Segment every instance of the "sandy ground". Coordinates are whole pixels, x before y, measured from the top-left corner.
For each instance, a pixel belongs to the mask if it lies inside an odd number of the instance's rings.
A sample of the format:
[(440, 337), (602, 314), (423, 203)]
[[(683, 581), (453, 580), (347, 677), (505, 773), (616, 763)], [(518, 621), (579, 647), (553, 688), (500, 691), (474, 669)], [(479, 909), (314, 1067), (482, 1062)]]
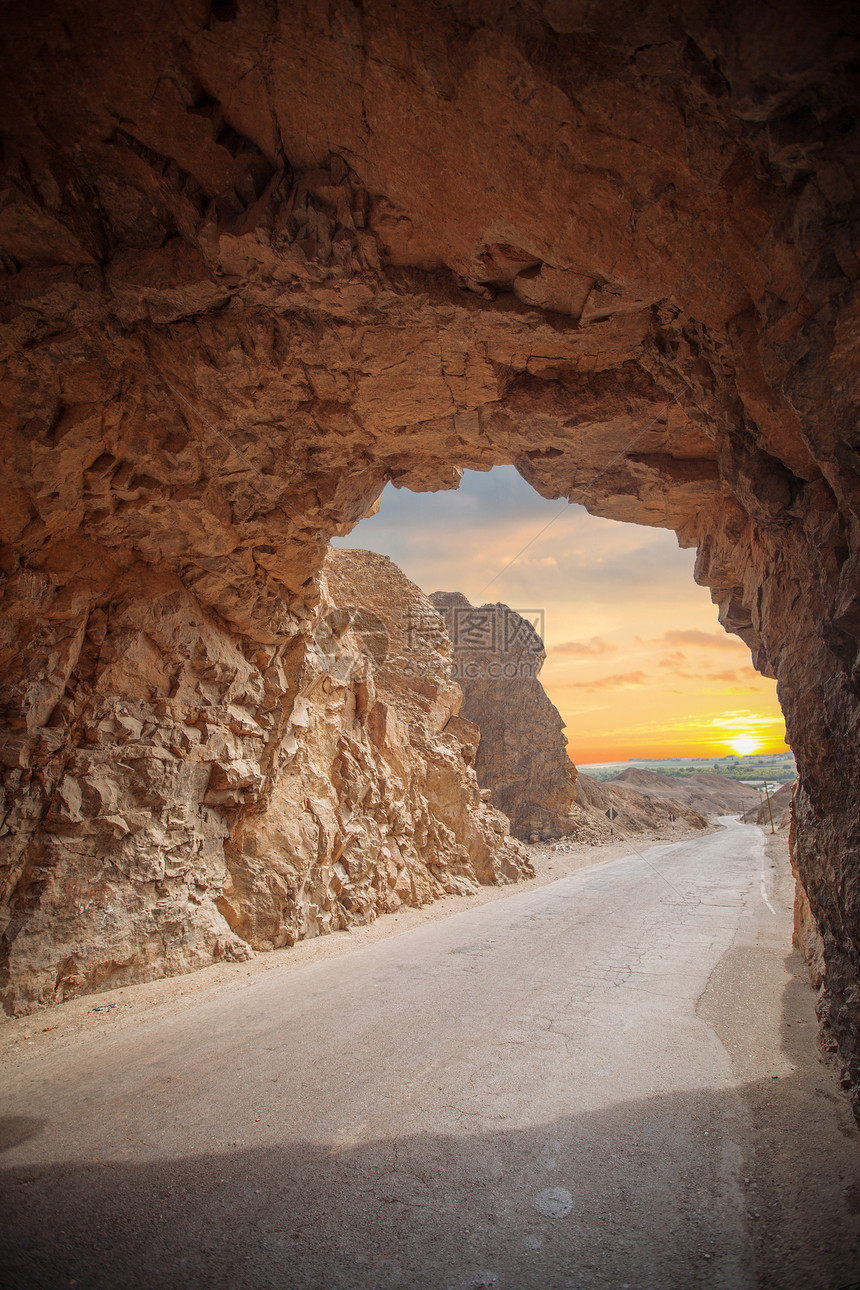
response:
[(576, 871), (642, 851), (657, 843), (703, 836), (722, 827), (716, 824), (706, 831), (680, 827), (666, 828), (605, 844), (562, 842), (528, 845), (536, 877), (512, 885), (483, 887), (473, 896), (450, 896), (420, 908), (403, 908), (370, 924), (299, 942), (296, 946), (256, 955), (252, 961), (216, 964), (195, 972), (86, 995), (23, 1017), (0, 1019), (0, 1065), (10, 1070), (39, 1059), (43, 1054), (101, 1030), (112, 1033), (138, 1024), (145, 1019), (170, 1016), (187, 1002), (242, 988), (268, 972), (295, 969), (312, 962), (345, 955), (360, 947), (462, 911), (544, 885)]

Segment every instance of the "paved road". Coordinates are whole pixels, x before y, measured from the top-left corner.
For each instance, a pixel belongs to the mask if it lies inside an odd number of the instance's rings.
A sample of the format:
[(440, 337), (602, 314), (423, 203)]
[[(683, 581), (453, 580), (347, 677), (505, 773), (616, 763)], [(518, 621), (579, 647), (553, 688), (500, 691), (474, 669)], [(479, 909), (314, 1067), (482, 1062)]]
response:
[(407, 1287), (428, 1290), (599, 1288), (775, 1287), (831, 1290), (860, 1279), (860, 1141), (833, 1074), (815, 1059), (811, 990), (789, 972), (788, 883), (765, 856), (762, 830), (727, 820), (725, 831), (605, 864), (331, 959), (271, 974), (225, 996), (189, 1002), (170, 1016), (54, 1053), (12, 1075), (3, 1092), (5, 1286), (240, 1289)]

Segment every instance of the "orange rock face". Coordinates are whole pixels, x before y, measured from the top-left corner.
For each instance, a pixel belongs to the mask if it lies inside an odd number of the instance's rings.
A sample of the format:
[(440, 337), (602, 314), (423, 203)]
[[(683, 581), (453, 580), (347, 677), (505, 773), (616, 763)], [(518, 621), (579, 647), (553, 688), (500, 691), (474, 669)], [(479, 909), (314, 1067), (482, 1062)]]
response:
[[(285, 732), (270, 744), (276, 762), (269, 765), (268, 786), (251, 808), (240, 813), (225, 845), (227, 876), (216, 903), (231, 929), (255, 949), (269, 949), (371, 920), (404, 904), (421, 906), (446, 893), (472, 894), (480, 884), (509, 883), (533, 872), (525, 849), (509, 836), (509, 820), (483, 800), (474, 770), (474, 727), (457, 716), (462, 694), (451, 678), (451, 645), (429, 601), (387, 558), (363, 551), (329, 551), (320, 581), (320, 610), (295, 685)], [(228, 800), (234, 811), (248, 799), (234, 793)], [(267, 759), (259, 756), (250, 763), (256, 771)]]
[[(109, 900), (102, 889), (60, 896), (103, 856), (122, 854), (123, 906), (152, 902), (156, 930), (145, 944), (165, 966), (244, 950), (225, 921), (183, 894), (194, 874), (215, 873), (287, 750), (298, 663), (326, 604), (319, 576), (329, 536), (350, 530), (389, 481), (418, 489), (455, 487), (461, 468), (513, 462), (543, 495), (584, 501), (595, 513), (672, 528), (699, 552), (697, 571), (762, 670), (776, 676), (799, 769), (796, 862), (825, 951), (823, 1015), (854, 1084), (860, 1083), (860, 796), (857, 651), (860, 638), (858, 403), (856, 16), (852, 6), (785, 4), (778, 23), (760, 6), (581, 4), (535, 0), (516, 7), (456, 0), (429, 15), (422, 4), (179, 0), (168, 12), (148, 3), (46, 1), (5, 13), (0, 295), (3, 578), (5, 950), (7, 966), (22, 935), (41, 944), (43, 979), (97, 985), (81, 966), (73, 908)], [(107, 954), (104, 981), (127, 969)]]
[(273, 648), (258, 644), (252, 654), (174, 578), (139, 566), (109, 585), (109, 608), (93, 610), (79, 586), (66, 583), (64, 617), (44, 623), (18, 684), (19, 719), (7, 739), (5, 877), (12, 893), (5, 912), (4, 1004), (20, 1013), (94, 989), (174, 973), (362, 923), (405, 904), (421, 905), (445, 893), (473, 893), (479, 883), (506, 883), (532, 872), (526, 852), (510, 837), (508, 820), (483, 800), (474, 772), (474, 742), (458, 728), (459, 689), (451, 680), (451, 644), (427, 599), (384, 556), (332, 551), (314, 583), (317, 607)]

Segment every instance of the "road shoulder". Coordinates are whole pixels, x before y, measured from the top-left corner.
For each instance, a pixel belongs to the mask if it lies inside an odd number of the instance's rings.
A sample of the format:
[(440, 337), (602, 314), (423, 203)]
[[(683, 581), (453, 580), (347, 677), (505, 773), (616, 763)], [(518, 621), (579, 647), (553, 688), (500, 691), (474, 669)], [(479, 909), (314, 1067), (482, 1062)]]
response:
[(799, 952), (791, 947), (793, 888), (786, 833), (763, 834), (762, 893), (741, 923), (731, 949), (721, 958), (696, 1009), (722, 1043), (730, 1060), (746, 1124), (744, 1159), (740, 1172), (756, 1266), (757, 1283), (761, 1290), (790, 1290), (823, 1285), (820, 1268), (842, 1277), (826, 1285), (855, 1284), (860, 1266), (860, 1135), (833, 1061), (821, 1054), (817, 1042), (816, 998)]

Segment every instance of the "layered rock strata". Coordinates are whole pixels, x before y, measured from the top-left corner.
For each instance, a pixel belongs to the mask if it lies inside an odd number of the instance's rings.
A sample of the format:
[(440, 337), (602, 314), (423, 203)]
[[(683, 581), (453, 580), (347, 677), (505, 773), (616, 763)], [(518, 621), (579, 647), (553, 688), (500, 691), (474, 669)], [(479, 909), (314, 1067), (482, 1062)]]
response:
[(453, 645), (453, 674), (463, 692), (462, 716), (475, 723), (481, 734), (474, 768), (481, 786), (490, 791), (492, 803), (508, 817), (514, 837), (533, 842), (555, 839), (572, 833), (571, 807), (575, 796), (576, 770), (568, 755), (563, 720), (543, 688), (538, 675), (547, 655), (540, 637), (530, 621), (501, 603), (473, 607), (462, 593), (435, 592), (429, 599), (442, 616)]
[[(87, 871), (90, 845), (54, 831), (55, 812), (93, 813), (105, 835), (161, 793), (162, 833), (123, 843), (143, 875), (157, 874), (177, 835), (184, 847), (198, 827), (170, 813), (177, 785), (160, 777), (187, 650), (197, 650), (215, 703), (252, 710), (316, 604), (326, 540), (364, 515), (388, 480), (418, 489), (454, 486), (461, 470), (512, 461), (544, 496), (581, 499), (594, 513), (673, 528), (698, 551), (696, 573), (764, 672), (776, 677), (798, 769), (795, 863), (825, 947), (821, 1016), (839, 1050), (848, 1084), (860, 1086), (860, 456), (858, 452), (858, 35), (856, 6), (787, 0), (778, 16), (757, 5), (561, 3), (423, 5), (312, 0), (300, 6), (178, 0), (168, 11), (146, 0), (41, 0), (4, 11), (0, 300), (3, 577), (6, 897), (10, 920), (5, 953), (38, 920), (59, 852)], [(114, 749), (101, 717), (127, 731), (134, 748), (119, 804), (106, 795), (63, 804), (61, 785), (70, 748)], [(240, 825), (220, 814), (206, 824), (197, 849), (206, 853)], [(209, 628), (242, 643), (239, 657), (210, 659)], [(243, 785), (217, 782), (211, 792), (254, 791), (261, 761), (250, 755)], [(223, 738), (268, 750), (267, 738), (225, 721)], [(166, 660), (139, 622), (171, 636)], [(36, 832), (44, 862), (20, 863)], [(182, 776), (203, 775), (185, 755)]]

